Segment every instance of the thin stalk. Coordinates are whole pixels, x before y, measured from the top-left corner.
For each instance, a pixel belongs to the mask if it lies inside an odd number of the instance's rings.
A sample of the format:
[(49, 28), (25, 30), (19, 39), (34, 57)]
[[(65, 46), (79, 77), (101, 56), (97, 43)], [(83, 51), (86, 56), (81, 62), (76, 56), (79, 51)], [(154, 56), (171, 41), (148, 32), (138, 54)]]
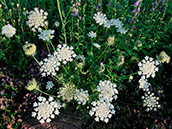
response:
[(39, 62), (35, 57), (34, 55), (33, 57), (37, 63), (41, 66)]
[(45, 92), (37, 88), (36, 90), (48, 96), (53, 96), (51, 97), (57, 98), (57, 96), (52, 95)]
[(61, 10), (60, 8), (60, 4), (59, 0), (57, 0), (57, 5), (60, 16), (61, 21), (62, 23), (62, 27), (64, 32), (65, 44), (67, 44), (66, 32), (65, 29), (66, 21), (63, 20)]
[[(48, 40), (50, 43), (54, 51), (55, 51), (55, 47), (53, 45), (51, 39), (50, 41), (50, 36), (48, 32), (47, 28), (44, 24), (45, 31), (46, 29), (47, 35), (49, 40)], [(50, 53), (50, 52), (49, 51), (49, 53)]]
[(46, 43), (47, 49), (49, 53), (50, 54), (51, 54), (49, 48), (47, 41)]

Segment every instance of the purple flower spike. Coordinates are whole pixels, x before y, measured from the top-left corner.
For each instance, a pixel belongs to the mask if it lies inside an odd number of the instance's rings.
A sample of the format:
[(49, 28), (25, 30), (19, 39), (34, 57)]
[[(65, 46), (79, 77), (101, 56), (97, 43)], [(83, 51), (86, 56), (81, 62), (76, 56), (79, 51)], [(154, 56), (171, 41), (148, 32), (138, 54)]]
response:
[(130, 28), (132, 29), (136, 26), (134, 25)]
[(134, 6), (138, 6), (139, 2), (139, 0), (137, 0), (134, 4)]
[(137, 12), (139, 12), (140, 11), (140, 7), (138, 7)]
[(151, 13), (153, 10), (154, 9), (150, 9)]
[(131, 18), (130, 23), (130, 25), (133, 21), (133, 18)]
[(134, 11), (136, 10), (132, 10), (132, 13), (136, 12)]
[(163, 0), (160, 2), (163, 3), (165, 1)]
[(137, 14), (136, 12), (134, 16), (135, 16), (136, 18)]

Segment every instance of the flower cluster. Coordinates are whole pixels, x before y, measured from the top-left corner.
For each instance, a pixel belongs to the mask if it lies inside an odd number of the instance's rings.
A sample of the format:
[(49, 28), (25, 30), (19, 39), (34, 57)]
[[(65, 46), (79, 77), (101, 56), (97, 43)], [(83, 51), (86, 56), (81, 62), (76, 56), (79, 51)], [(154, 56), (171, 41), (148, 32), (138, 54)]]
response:
[(100, 81), (98, 86), (97, 87), (97, 91), (100, 92), (99, 97), (99, 98), (104, 100), (106, 102), (112, 102), (113, 99), (117, 99), (118, 90), (116, 89), (117, 85), (112, 83), (108, 80), (109, 81), (106, 80), (104, 81)]
[(13, 37), (15, 35), (16, 31), (16, 29), (9, 24), (2, 27), (2, 32), (0, 33), (5, 34), (6, 37)]
[(99, 12), (96, 13), (98, 14), (94, 14), (93, 19), (97, 20), (96, 21), (96, 23), (100, 24), (98, 25), (103, 25), (106, 21), (107, 19), (106, 14), (103, 14)]
[(23, 50), (24, 50), (26, 55), (30, 56), (34, 56), (36, 52), (36, 48), (35, 44), (31, 43), (28, 43), (23, 46)]
[(32, 80), (31, 79), (27, 85), (26, 89), (30, 91), (34, 90), (38, 88), (37, 82), (34, 77)]
[(54, 87), (54, 85), (52, 81), (48, 81), (46, 87), (46, 89), (50, 90), (50, 89)]
[(77, 67), (82, 68), (83, 67), (85, 63), (85, 59), (84, 55), (77, 55), (75, 60), (76, 64)]
[(119, 32), (123, 34), (124, 34), (128, 31), (127, 30), (126, 31), (124, 27), (123, 29), (123, 25), (125, 24), (121, 23), (123, 22), (118, 19), (114, 19), (108, 20), (106, 16), (106, 14), (103, 14), (99, 12), (96, 13), (98, 14), (94, 14), (93, 19), (97, 20), (96, 21), (96, 23), (100, 24), (98, 25), (103, 25), (105, 27), (110, 28), (112, 26), (116, 26), (117, 30), (117, 32)]
[(85, 105), (87, 101), (89, 101), (88, 95), (89, 96), (87, 89), (85, 92), (83, 89), (78, 90), (77, 88), (76, 93), (74, 99), (75, 97), (75, 99), (78, 103), (79, 104)]
[(159, 97), (155, 97), (154, 94), (155, 93), (150, 93), (149, 91), (145, 93), (143, 97), (142, 95), (143, 103), (144, 103), (143, 106), (148, 108), (145, 110), (149, 111), (154, 110), (155, 111), (159, 108), (161, 107), (158, 101), (159, 99)]
[(62, 97), (62, 100), (65, 100), (70, 101), (74, 99), (76, 93), (76, 89), (74, 84), (71, 84), (67, 83), (69, 84), (64, 84), (62, 85), (64, 86), (59, 88), (59, 92), (56, 94), (59, 94), (58, 97)]
[(114, 44), (115, 36), (114, 35), (109, 37), (108, 36), (107, 43), (109, 46), (110, 46)]
[[(48, 41), (48, 40), (53, 38), (55, 36), (53, 35), (55, 31), (54, 30), (42, 30), (38, 36), (39, 36), (39, 39), (42, 39), (44, 41)], [(48, 33), (46, 32), (48, 31)]]
[(41, 31), (43, 29), (40, 27), (44, 27), (45, 24), (47, 27), (48, 23), (49, 22), (45, 21), (47, 17), (48, 13), (43, 11), (42, 8), (39, 12), (39, 10), (36, 6), (36, 8), (33, 9), (35, 10), (30, 11), (29, 14), (28, 18), (29, 20), (28, 19), (27, 24), (31, 29), (32, 27), (32, 31), (35, 32), (37, 28), (39, 30), (37, 31)]
[(147, 79), (145, 79), (141, 78), (139, 81), (139, 88), (143, 89), (143, 91), (149, 91), (149, 88), (151, 84), (149, 83)]
[(60, 112), (59, 111), (60, 108), (62, 107), (60, 103), (56, 101), (52, 101), (55, 99), (53, 97), (49, 97), (47, 101), (46, 98), (41, 96), (39, 96), (38, 99), (39, 102), (37, 103), (36, 101), (33, 105), (34, 109), (34, 112), (32, 112), (32, 117), (36, 117), (39, 121), (41, 123), (50, 122), (52, 118), (53, 120), (55, 117), (55, 115), (53, 114), (59, 115)]
[(158, 70), (158, 69), (157, 65), (160, 64), (158, 62), (153, 60), (153, 58), (146, 56), (145, 59), (144, 59), (140, 62), (138, 63), (139, 69), (139, 70), (138, 74), (142, 76), (144, 78), (149, 78), (150, 76), (154, 78), (155, 76), (155, 72), (159, 71)]
[(99, 51), (101, 48), (101, 46), (97, 43), (93, 43), (93, 47), (94, 45)]
[(63, 62), (63, 64), (65, 64), (69, 61), (72, 62), (73, 60), (74, 57), (75, 59), (76, 55), (74, 51), (73, 52), (73, 47), (72, 46), (70, 47), (65, 44), (61, 45), (62, 44), (59, 44), (57, 49), (54, 53), (54, 54), (58, 59), (58, 60)]
[(95, 115), (95, 119), (96, 121), (100, 121), (100, 120), (105, 122), (108, 123), (109, 119), (110, 118), (111, 118), (113, 114), (115, 114), (114, 106), (110, 103), (108, 102), (102, 101), (104, 100), (98, 100), (100, 101), (95, 102), (97, 101), (94, 101), (91, 103), (93, 106), (91, 110), (89, 112), (90, 116), (91, 116)]
[(165, 51), (162, 51), (157, 57), (158, 62), (163, 63), (165, 62), (168, 63), (170, 62), (170, 58), (166, 53)]
[(92, 38), (96, 37), (96, 33), (92, 31), (87, 34), (87, 35)]
[(49, 54), (47, 59), (46, 57), (43, 61), (39, 62), (41, 66), (40, 71), (43, 73), (41, 73), (43, 78), (44, 77), (47, 75), (47, 76), (50, 75), (55, 76), (56, 74), (56, 72), (54, 72), (59, 70), (60, 63), (57, 57), (58, 56), (51, 55)]
[(70, 62), (74, 60), (72, 59), (76, 57), (75, 51), (74, 53), (73, 48), (74, 47), (70, 47), (65, 44), (61, 45), (62, 44), (59, 44), (57, 50), (52, 54), (54, 55), (48, 54), (48, 58), (46, 58), (42, 61), (38, 63), (41, 65), (40, 71), (42, 72), (42, 76), (45, 77), (47, 74), (47, 76), (50, 75), (54, 76), (56, 75), (56, 71), (60, 71), (59, 70), (60, 63), (62, 60), (63, 64), (66, 64), (69, 60)]

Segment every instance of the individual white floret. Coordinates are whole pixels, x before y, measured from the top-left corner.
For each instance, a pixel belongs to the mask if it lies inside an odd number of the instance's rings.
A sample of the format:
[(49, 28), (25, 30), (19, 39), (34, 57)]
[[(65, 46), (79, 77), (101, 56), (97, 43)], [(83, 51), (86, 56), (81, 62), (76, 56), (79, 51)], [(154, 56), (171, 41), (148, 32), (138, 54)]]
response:
[(50, 90), (53, 86), (54, 88), (54, 85), (52, 81), (48, 81), (46, 87), (46, 89)]
[(80, 104), (85, 105), (87, 101), (89, 101), (88, 95), (89, 96), (87, 89), (85, 92), (83, 89), (79, 90), (77, 88), (76, 92), (75, 97), (74, 97), (77, 102), (78, 102), (79, 106)]
[(91, 33), (90, 31), (87, 35), (92, 38), (96, 37), (96, 32), (91, 31)]
[(107, 19), (106, 15), (99, 12), (98, 11), (95, 15), (94, 13), (93, 19), (97, 20), (96, 21), (96, 23), (100, 24), (98, 25), (103, 25)]
[(109, 119), (111, 118), (113, 114), (115, 114), (114, 106), (110, 103), (108, 102), (102, 101), (104, 100), (98, 100), (100, 101), (95, 102), (97, 101), (94, 101), (91, 103), (93, 107), (91, 109), (89, 112), (90, 116), (94, 116), (93, 115), (95, 116), (95, 119), (98, 123), (98, 121), (102, 121), (108, 123)]
[(63, 64), (66, 64), (69, 60), (71, 63), (76, 56), (75, 52), (73, 51), (73, 47), (72, 46), (70, 47), (65, 44), (61, 45), (60, 43), (57, 48), (56, 52), (54, 52), (54, 54), (58, 59), (58, 60), (63, 62)]
[(56, 74), (55, 70), (56, 71), (60, 71), (59, 70), (60, 63), (57, 57), (49, 54), (48, 57), (49, 58), (46, 58), (42, 61), (40, 63), (41, 66), (40, 70), (42, 73), (42, 77), (45, 77), (47, 74), (47, 76), (50, 75), (55, 76)]
[(16, 29), (9, 24), (2, 27), (2, 32), (1, 33), (5, 35), (7, 37), (13, 37), (15, 35), (16, 31)]
[(48, 13), (43, 11), (42, 8), (40, 11), (37, 7), (35, 8), (33, 9), (35, 10), (30, 11), (28, 17), (27, 25), (31, 28), (33, 29), (31, 30), (35, 32), (37, 28), (39, 32), (40, 31), (43, 29), (40, 27), (44, 27), (44, 24), (46, 26), (49, 24), (47, 23), (49, 22), (45, 21), (47, 17)]
[(108, 80), (109, 81), (106, 80), (104, 81), (100, 81), (98, 87), (97, 85), (97, 90), (99, 93), (99, 98), (100, 98), (106, 101), (107, 102), (112, 102), (113, 99), (117, 99), (118, 90), (116, 89), (117, 85), (113, 83), (112, 83)]
[(49, 39), (53, 39), (54, 35), (53, 35), (55, 31), (53, 30), (48, 30), (48, 34), (46, 30), (42, 30), (38, 36), (40, 40), (41, 39), (44, 41), (48, 41)]
[(152, 57), (150, 57), (146, 56), (145, 59), (144, 59), (140, 62), (138, 63), (139, 69), (138, 75), (139, 74), (141, 76), (143, 76), (143, 78), (147, 78), (152, 77), (154, 78), (155, 76), (155, 72), (159, 71), (158, 70), (158, 67), (156, 67), (160, 64), (156, 61), (154, 61)]
[(143, 97), (142, 95), (143, 102), (143, 106), (146, 107), (147, 112), (148, 111), (153, 111), (151, 110), (156, 111), (157, 111), (157, 109), (161, 107), (158, 101), (159, 99), (159, 97), (155, 97), (154, 94), (155, 93), (150, 93), (150, 91), (149, 91), (145, 93)]
[(62, 107), (60, 103), (56, 101), (52, 101), (54, 100), (53, 97), (49, 97), (48, 100), (44, 97), (40, 96), (39, 95), (38, 100), (40, 102), (36, 103), (36, 101), (33, 105), (34, 109), (34, 112), (32, 112), (32, 117), (36, 117), (39, 121), (42, 124), (46, 122), (51, 122), (51, 118), (52, 120), (55, 116), (54, 114), (58, 115), (59, 113), (59, 109)]
[(139, 81), (139, 88), (143, 89), (143, 91), (149, 91), (149, 88), (151, 84), (147, 82), (149, 81), (146, 79), (141, 78)]

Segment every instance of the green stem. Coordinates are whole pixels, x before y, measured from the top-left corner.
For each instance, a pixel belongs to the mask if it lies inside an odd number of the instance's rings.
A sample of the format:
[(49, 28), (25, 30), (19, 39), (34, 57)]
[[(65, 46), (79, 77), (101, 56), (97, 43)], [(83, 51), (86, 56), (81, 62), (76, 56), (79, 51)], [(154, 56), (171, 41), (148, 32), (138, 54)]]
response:
[(51, 54), (49, 48), (47, 41), (46, 43), (47, 49), (49, 54)]
[(64, 66), (62, 66), (66, 73), (69, 75), (69, 74)]
[[(62, 23), (62, 27), (64, 32), (65, 44), (67, 44), (66, 32), (65, 29), (66, 21), (63, 20), (61, 11), (60, 7), (60, 3), (59, 0), (57, 0), (57, 5), (60, 16), (60, 18)], [(66, 19), (65, 18), (65, 20), (66, 20)]]
[[(55, 49), (53, 45), (51, 39), (50, 41), (50, 36), (48, 32), (47, 28), (44, 24), (44, 27), (47, 33), (48, 39), (48, 40), (50, 43), (54, 51), (55, 51)], [(50, 53), (50, 52), (49, 51), (49, 53)]]
[(53, 96), (51, 97), (57, 98), (57, 96), (52, 95), (45, 92), (37, 88), (36, 90), (48, 96)]
[(87, 74), (92, 67), (99, 59), (104, 53), (109, 46), (107, 45), (103, 52), (102, 53), (97, 59), (96, 61), (92, 63), (92, 64), (86, 72), (82, 72), (82, 74)]
[(34, 55), (33, 57), (37, 63), (41, 66), (39, 62), (35, 57)]

